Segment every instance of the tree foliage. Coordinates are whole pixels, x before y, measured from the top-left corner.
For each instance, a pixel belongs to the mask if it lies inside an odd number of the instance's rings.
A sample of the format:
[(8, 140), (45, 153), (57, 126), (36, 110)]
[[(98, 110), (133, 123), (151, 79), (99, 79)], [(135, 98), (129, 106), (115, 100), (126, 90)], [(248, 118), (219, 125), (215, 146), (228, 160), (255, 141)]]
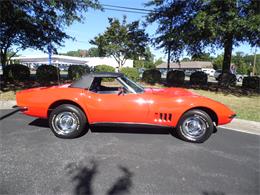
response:
[(69, 38), (71, 37), (64, 32), (64, 27), (71, 24), (74, 21), (80, 21), (84, 18), (82, 14), (90, 8), (101, 8), (97, 0), (58, 0), (60, 1), (50, 0), (33, 1), (23, 0), (4, 0), (0, 2), (0, 51), (1, 63), (3, 66), (6, 64), (7, 54), (12, 48), (18, 49), (33, 48), (45, 51), (47, 46), (51, 44), (54, 46), (60, 46), (65, 38)]
[(104, 57), (104, 56), (97, 47), (90, 47), (92, 48), (88, 49), (88, 53), (89, 57)]
[(156, 65), (154, 63), (154, 54), (151, 53), (153, 52), (151, 52), (149, 47), (146, 47), (144, 54), (144, 57), (140, 58), (142, 59), (134, 60), (134, 64), (133, 62), (135, 68), (140, 68), (151, 69), (156, 68)]
[(195, 54), (191, 57), (191, 61), (212, 61), (213, 59), (213, 57), (209, 55), (211, 54), (209, 53), (197, 53), (199, 54)]
[(100, 34), (90, 41), (91, 44), (96, 45), (103, 54), (103, 51), (106, 56), (113, 56), (116, 61), (117, 61), (119, 68), (123, 66), (126, 60), (130, 58), (134, 59), (138, 59), (140, 57), (145, 57), (145, 49), (148, 43), (148, 35), (146, 34), (144, 29), (139, 29), (139, 23), (140, 22), (136, 21), (129, 23), (126, 22), (126, 16), (121, 23), (118, 19), (109, 18), (109, 25), (104, 33)]
[(65, 53), (63, 53), (60, 55), (65, 55), (75, 57), (87, 57), (88, 55), (88, 50), (85, 50), (79, 49), (75, 51), (69, 51)]
[(160, 24), (157, 29), (157, 35), (153, 40), (153, 42), (157, 48), (164, 48), (165, 52), (170, 51), (170, 57), (173, 59), (178, 59), (185, 49), (190, 55), (201, 54), (206, 47), (219, 48), (224, 48), (223, 69), (224, 71), (228, 72), (230, 68), (232, 49), (233, 46), (247, 41), (251, 46), (260, 45), (260, 40), (259, 38), (260, 30), (259, 26), (260, 22), (260, 16), (259, 12), (260, 8), (260, 1), (256, 0), (206, 0), (191, 0), (173, 1), (153, 0), (146, 4), (149, 6), (153, 6), (154, 10), (147, 16), (147, 22), (150, 23), (156, 22)]

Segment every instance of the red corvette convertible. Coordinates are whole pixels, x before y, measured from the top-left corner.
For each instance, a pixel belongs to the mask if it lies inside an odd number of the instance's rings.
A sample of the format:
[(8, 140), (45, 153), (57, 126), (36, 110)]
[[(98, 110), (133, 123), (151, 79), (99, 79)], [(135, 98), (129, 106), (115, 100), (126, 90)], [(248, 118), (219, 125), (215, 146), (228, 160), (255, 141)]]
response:
[(71, 84), (49, 87), (41, 87), (21, 91), (16, 94), (17, 104), (23, 113), (31, 116), (49, 119), (49, 125), (54, 134), (58, 137), (63, 138), (75, 138), (85, 133), (88, 129), (88, 125), (146, 125), (164, 127), (169, 127), (176, 131), (179, 137), (186, 141), (201, 143), (208, 139), (214, 130), (215, 126), (229, 123), (235, 117), (235, 113), (224, 105), (210, 99), (180, 88), (168, 88), (160, 89), (144, 88), (120, 73), (91, 73), (84, 76)]

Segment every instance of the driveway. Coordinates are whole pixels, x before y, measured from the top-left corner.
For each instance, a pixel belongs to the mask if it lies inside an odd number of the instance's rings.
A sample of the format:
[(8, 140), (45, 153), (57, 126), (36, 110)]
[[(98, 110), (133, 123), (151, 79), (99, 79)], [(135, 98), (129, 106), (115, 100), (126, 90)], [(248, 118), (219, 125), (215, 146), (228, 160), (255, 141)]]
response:
[[(128, 129), (110, 128), (94, 129), (84, 136), (76, 139), (68, 140), (56, 138), (47, 127), (47, 121), (29, 117), (17, 112), (9, 115), (1, 120), (0, 139), (1, 148), (0, 152), (0, 194), (82, 194), (183, 194), (221, 195), (228, 194), (259, 194), (260, 182), (259, 178), (260, 136), (227, 130), (220, 128), (205, 144), (193, 144), (184, 142), (172, 136), (167, 130), (159, 129)], [(8, 114), (10, 110), (2, 111), (1, 115)]]

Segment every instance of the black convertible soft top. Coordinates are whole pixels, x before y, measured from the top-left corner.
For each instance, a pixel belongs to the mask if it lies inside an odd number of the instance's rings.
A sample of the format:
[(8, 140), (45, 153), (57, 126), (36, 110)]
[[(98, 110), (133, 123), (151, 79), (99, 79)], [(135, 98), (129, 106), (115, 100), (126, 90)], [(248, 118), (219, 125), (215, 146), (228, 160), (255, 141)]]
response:
[(99, 72), (97, 73), (91, 73), (83, 75), (79, 80), (73, 82), (69, 87), (76, 88), (78, 88), (89, 89), (95, 77), (96, 78), (113, 78), (122, 77), (125, 75), (121, 73), (107, 72)]

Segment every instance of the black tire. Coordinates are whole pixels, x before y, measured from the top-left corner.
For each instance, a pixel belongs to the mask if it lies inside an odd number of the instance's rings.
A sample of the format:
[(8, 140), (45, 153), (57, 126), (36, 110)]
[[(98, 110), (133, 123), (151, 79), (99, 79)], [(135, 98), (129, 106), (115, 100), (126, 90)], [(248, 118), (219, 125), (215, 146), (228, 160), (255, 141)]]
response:
[[(86, 133), (88, 129), (87, 126), (87, 119), (84, 113), (81, 109), (76, 106), (69, 104), (63, 104), (54, 109), (51, 113), (49, 117), (49, 125), (54, 135), (60, 138), (70, 139), (78, 137)], [(69, 126), (71, 128), (65, 128)]]
[(210, 117), (207, 113), (203, 111), (198, 109), (194, 109), (187, 112), (181, 117), (176, 128), (178, 137), (183, 140), (186, 141), (196, 143), (202, 143), (208, 139), (210, 137), (214, 130), (214, 125), (211, 118)]

